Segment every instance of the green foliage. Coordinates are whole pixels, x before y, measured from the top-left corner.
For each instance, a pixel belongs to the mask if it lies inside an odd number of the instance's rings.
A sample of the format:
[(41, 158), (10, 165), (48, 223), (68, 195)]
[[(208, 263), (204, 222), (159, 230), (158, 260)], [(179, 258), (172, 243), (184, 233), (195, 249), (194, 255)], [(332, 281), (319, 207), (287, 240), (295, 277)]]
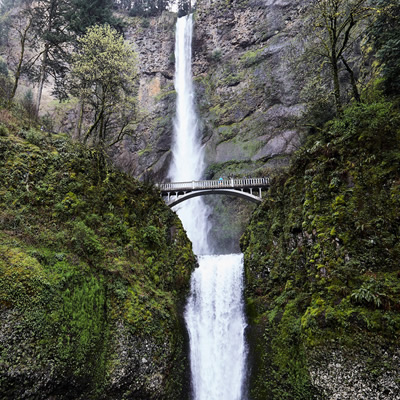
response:
[(33, 93), (32, 90), (27, 90), (29, 91), (26, 91), (20, 102), (27, 115), (28, 119), (34, 119), (36, 114), (36, 108), (33, 97)]
[(396, 95), (400, 93), (400, 24), (400, 6), (396, 0), (380, 0), (376, 2), (380, 12), (376, 20), (370, 29), (370, 34), (376, 52), (376, 56), (382, 66), (381, 73), (384, 79), (384, 86), (385, 90), (388, 95)]
[(4, 124), (0, 123), (0, 136), (7, 136), (9, 133), (8, 129)]
[(364, 305), (364, 304), (368, 305), (372, 304), (376, 307), (380, 307), (382, 304), (382, 302), (379, 296), (379, 295), (374, 294), (373, 288), (373, 284), (368, 284), (370, 285), (363, 286), (356, 290), (351, 294), (351, 299), (357, 304), (359, 304)]
[(12, 88), (12, 81), (10, 76), (9, 75), (7, 64), (0, 58), (0, 106), (2, 106), (6, 105), (11, 94)]
[(110, 146), (121, 140), (126, 134), (133, 134), (132, 120), (135, 113), (135, 102), (136, 56), (134, 52), (119, 33), (108, 25), (91, 27), (83, 37), (78, 40), (80, 51), (73, 56), (73, 67), (71, 72), (72, 80), (72, 93), (80, 99), (83, 104), (87, 104), (90, 108), (92, 122), (84, 137), (85, 141), (91, 138), (93, 142), (103, 148)]
[(217, 49), (213, 51), (210, 58), (212, 59), (210, 60), (214, 62), (218, 62), (220, 61), (222, 57), (222, 53), (220, 49)]
[[(301, 326), (298, 300), (289, 300), (294, 296), (288, 292), (281, 295), (281, 299), (285, 294), (290, 296), (279, 306), (284, 306), (283, 314), (279, 315), (277, 310), (278, 306), (268, 314), (268, 318), (262, 338), (258, 339), (260, 348), (264, 347), (270, 350), (268, 353), (261, 351), (256, 357), (260, 358), (258, 367), (262, 368), (262, 375), (259, 373), (252, 385), (255, 389), (252, 392), (254, 398), (264, 398), (293, 400), (294, 399), (299, 400), (313, 398), (317, 394), (315, 389), (312, 388), (305, 360), (305, 352), (301, 342)], [(268, 367), (264, 368), (267, 363)]]
[(102, 254), (103, 248), (97, 236), (91, 228), (87, 227), (83, 221), (78, 221), (73, 223), (73, 227), (72, 231), (73, 235), (71, 240), (73, 247), (78, 254), (84, 255), (90, 259), (95, 259)]
[[(10, 78), (6, 79), (7, 75), (4, 66), (1, 67), (0, 82), (0, 99), (13, 100), (21, 77), (24, 74), (31, 82), (38, 83), (38, 96), (35, 102), (36, 111), (39, 107), (43, 85), (51, 75), (52, 79), (53, 94), (63, 101), (68, 95), (68, 82), (66, 75), (70, 68), (71, 48), (76, 47), (77, 37), (85, 33), (87, 28), (94, 25), (107, 23), (120, 29), (122, 22), (112, 15), (112, 0), (92, 0), (88, 1), (76, 0), (42, 0), (35, 2), (6, 0), (1, 4), (0, 13), (0, 46), (13, 46), (13, 50), (9, 49), (5, 53), (11, 53), (18, 59), (7, 66), (12, 72), (14, 82), (10, 82)], [(30, 52), (26, 52), (29, 46)]]
[(112, 9), (113, 5), (111, 0), (69, 0), (71, 6), (66, 9), (66, 18), (69, 23), (70, 28), (77, 36), (81, 36), (86, 32), (88, 28), (97, 25), (108, 24), (116, 29), (121, 27), (121, 21), (114, 16), (113, 17)]
[[(54, 387), (72, 398), (101, 398), (111, 398), (107, 392), (108, 379), (115, 371), (114, 360), (120, 356), (114, 340), (147, 340), (164, 352), (151, 360), (154, 371), (162, 370), (176, 356), (183, 363), (183, 341), (177, 336), (181, 335), (178, 308), (188, 290), (190, 274), (195, 262), (191, 247), (178, 219), (150, 186), (143, 185), (108, 166), (98, 170), (98, 151), (87, 149), (60, 136), (15, 127), (19, 137), (8, 131), (7, 136), (0, 136), (0, 258), (0, 298), (2, 327), (7, 325), (7, 338), (0, 345), (1, 370), (5, 371), (0, 380), (0, 392), (8, 394), (8, 398), (20, 398), (27, 387), (49, 396), (47, 387), (37, 376), (38, 371), (49, 371)], [(183, 386), (181, 373), (165, 377), (172, 398), (178, 398)], [(142, 398), (149, 398), (154, 394), (137, 383), (144, 393)], [(15, 369), (21, 371), (21, 379), (10, 376)], [(142, 371), (139, 379), (148, 379), (147, 372)], [(11, 351), (16, 345), (22, 350), (17, 353)], [(129, 390), (123, 382), (120, 390)]]
[(144, 17), (148, 17), (160, 15), (164, 11), (168, 10), (168, 8), (171, 4), (171, 0), (136, 0), (132, 1), (122, 0), (118, 6), (124, 10), (128, 11), (129, 15), (133, 17), (138, 17), (136, 16)]
[(162, 238), (161, 234), (158, 229), (154, 226), (150, 225), (145, 227), (142, 232), (143, 238), (145, 243), (151, 246), (158, 246), (162, 243)]
[[(317, 80), (324, 88), (324, 94), (332, 97), (335, 103), (336, 113), (341, 114), (343, 103), (349, 100), (344, 94), (347, 88), (351, 89), (352, 97), (355, 101), (360, 101), (360, 97), (355, 67), (357, 59), (363, 59), (355, 54), (355, 43), (359, 42), (361, 37), (365, 36), (366, 29), (371, 18), (376, 12), (368, 0), (317, 0), (312, 3), (307, 22), (303, 25), (304, 35), (313, 38), (306, 41), (306, 54), (300, 57), (310, 65), (305, 66), (303, 62), (296, 62), (303, 69), (310, 67), (306, 74), (312, 76), (308, 79), (311, 85)], [(348, 81), (342, 78), (341, 70), (347, 71)], [(312, 107), (318, 106), (318, 102), (313, 102)]]
[[(400, 287), (398, 278), (400, 255), (400, 187), (400, 151), (399, 110), (393, 103), (382, 101), (378, 103), (353, 105), (344, 109), (341, 117), (331, 121), (322, 129), (309, 136), (304, 146), (294, 157), (289, 171), (275, 178), (265, 201), (255, 212), (249, 228), (240, 241), (245, 254), (247, 290), (246, 295), (251, 306), (253, 323), (257, 329), (266, 332), (263, 338), (257, 337), (257, 371), (251, 384), (253, 399), (312, 398), (307, 366), (314, 349), (328, 348), (335, 342), (352, 351), (376, 342), (387, 348), (393, 348), (400, 335)], [(286, 381), (279, 382), (283, 375)]]

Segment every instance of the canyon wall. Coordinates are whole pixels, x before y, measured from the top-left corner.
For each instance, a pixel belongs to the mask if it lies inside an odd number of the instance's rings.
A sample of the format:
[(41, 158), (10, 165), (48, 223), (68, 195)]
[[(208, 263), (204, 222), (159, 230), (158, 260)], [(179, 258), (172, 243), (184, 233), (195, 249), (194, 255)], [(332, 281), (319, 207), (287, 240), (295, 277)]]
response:
[[(200, 132), (205, 148), (207, 168), (204, 175), (205, 179), (233, 176), (264, 176), (288, 164), (288, 156), (300, 146), (303, 130), (299, 119), (305, 107), (301, 94), (302, 76), (294, 66), (298, 56), (302, 51), (301, 26), (306, 4), (300, 1), (239, 1), (226, 2), (218, 0), (212, 2), (200, 0), (196, 5), (193, 51), (193, 71), (197, 105), (201, 123)], [(175, 94), (173, 82), (174, 68), (174, 43), (176, 14), (165, 12), (160, 17), (142, 18), (125, 18), (128, 26), (126, 38), (131, 41), (138, 54), (139, 76), (138, 108), (140, 115), (136, 138), (126, 138), (113, 155), (117, 165), (129, 173), (156, 182), (166, 180), (171, 157), (170, 153), (175, 109)], [(234, 198), (219, 197), (206, 200), (215, 211), (212, 217), (219, 230), (210, 232), (218, 250), (224, 248), (223, 252), (238, 251), (238, 240), (253, 209), (252, 205)], [(231, 214), (240, 215), (233, 222)]]
[[(300, 27), (305, 5), (300, 1), (238, 1), (226, 2), (217, 0), (212, 2), (200, 0), (196, 5), (195, 18), (193, 74), (195, 82), (198, 110), (202, 124), (200, 128), (205, 146), (208, 167), (205, 177), (212, 178), (221, 175), (243, 175), (264, 174), (266, 170), (286, 163), (288, 155), (300, 145), (302, 130), (297, 121), (304, 108), (300, 93), (302, 87), (301, 78), (292, 65), (301, 49)], [(175, 94), (173, 85), (174, 63), (174, 33), (176, 14), (164, 12), (161, 17), (147, 18), (128, 18), (127, 40), (131, 40), (139, 56), (140, 83), (139, 92), (139, 107), (141, 116), (136, 139), (129, 138), (122, 143), (115, 158), (121, 167), (132, 174), (150, 176), (156, 181), (166, 179), (169, 164), (175, 102)]]

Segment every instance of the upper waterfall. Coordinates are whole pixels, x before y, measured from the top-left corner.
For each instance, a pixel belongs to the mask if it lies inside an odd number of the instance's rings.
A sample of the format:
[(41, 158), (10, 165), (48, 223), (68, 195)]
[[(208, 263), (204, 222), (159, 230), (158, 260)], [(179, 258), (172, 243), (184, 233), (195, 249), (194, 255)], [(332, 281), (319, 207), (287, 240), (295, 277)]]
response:
[[(176, 115), (174, 121), (174, 142), (172, 150), (173, 160), (169, 174), (172, 181), (178, 182), (194, 180), (200, 180), (204, 171), (204, 158), (202, 145), (199, 137), (197, 116), (194, 103), (194, 93), (192, 81), (192, 43), (193, 21), (192, 14), (178, 19), (176, 26), (175, 53), (175, 77), (174, 81), (177, 98)], [(209, 229), (207, 220), (209, 214), (208, 209), (201, 198), (196, 198), (188, 201), (186, 205), (176, 210), (193, 244), (194, 252), (198, 254), (209, 254), (209, 247), (207, 238)]]
[(174, 146), (172, 150), (173, 158), (173, 162), (169, 174), (172, 180), (179, 182), (190, 180), (200, 180), (204, 169), (203, 151), (198, 134), (198, 121), (194, 103), (194, 93), (192, 79), (192, 70), (191, 66), (192, 56), (192, 37), (193, 25), (192, 14), (178, 19), (176, 27), (175, 52), (175, 64), (176, 68), (174, 82), (177, 97), (176, 116), (174, 122), (174, 129), (175, 137)]

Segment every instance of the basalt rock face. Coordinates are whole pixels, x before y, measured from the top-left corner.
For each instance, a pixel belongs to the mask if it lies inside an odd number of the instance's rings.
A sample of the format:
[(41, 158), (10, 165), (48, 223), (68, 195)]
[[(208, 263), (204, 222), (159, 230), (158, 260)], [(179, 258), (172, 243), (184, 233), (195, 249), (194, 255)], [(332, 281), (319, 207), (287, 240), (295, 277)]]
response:
[(233, 2), (215, 1), (200, 1), (197, 6), (194, 48), (194, 72), (197, 90), (197, 100), (202, 121), (208, 164), (225, 174), (250, 174), (268, 165), (273, 168), (299, 145), (302, 130), (295, 128), (295, 122), (304, 109), (300, 96), (301, 81), (294, 74), (291, 62), (300, 50), (297, 36), (302, 23), (300, 18), (306, 3), (299, 1), (252, 1), (246, 2), (238, 0)]
[(172, 120), (175, 112), (175, 93), (173, 84), (174, 68), (174, 45), (176, 14), (165, 12), (161, 16), (148, 18), (127, 18), (128, 29), (125, 33), (126, 39), (130, 41), (138, 55), (138, 71), (139, 77), (138, 100), (138, 116), (139, 122), (134, 139), (130, 137), (122, 142), (114, 153), (114, 159), (117, 165), (130, 174), (144, 177), (148, 175), (157, 181), (165, 178), (169, 167), (173, 124)]
[[(202, 130), (208, 168), (206, 172), (207, 178), (264, 175), (287, 164), (289, 155), (299, 146), (303, 131), (295, 125), (304, 108), (300, 94), (301, 78), (294, 73), (293, 62), (301, 51), (299, 34), (305, 5), (305, 1), (215, 1), (211, 2), (202, 0), (197, 3), (193, 67), (199, 113), (202, 123)], [(254, 207), (242, 200), (221, 197), (208, 200), (214, 209), (220, 211), (212, 215), (213, 223), (212, 236), (217, 248), (223, 248), (225, 252), (238, 251), (238, 240)]]
[[(273, 169), (287, 162), (287, 157), (299, 145), (302, 132), (295, 123), (305, 107), (300, 98), (301, 78), (295, 73), (291, 63), (301, 51), (300, 39), (301, 18), (307, 3), (303, 1), (249, 1), (236, 0), (231, 2), (201, 0), (196, 4), (193, 46), (193, 70), (198, 110), (201, 122), (200, 133), (205, 144), (208, 178), (220, 175), (251, 175), (267, 166)], [(147, 173), (160, 180), (167, 176), (170, 154), (175, 106), (175, 93), (173, 85), (174, 65), (174, 34), (176, 14), (164, 13), (159, 17), (143, 19), (133, 18), (128, 20), (127, 39), (131, 40), (138, 54), (140, 82), (138, 106), (143, 116), (138, 128), (136, 140), (126, 140), (120, 147), (115, 159), (126, 171), (139, 175)]]

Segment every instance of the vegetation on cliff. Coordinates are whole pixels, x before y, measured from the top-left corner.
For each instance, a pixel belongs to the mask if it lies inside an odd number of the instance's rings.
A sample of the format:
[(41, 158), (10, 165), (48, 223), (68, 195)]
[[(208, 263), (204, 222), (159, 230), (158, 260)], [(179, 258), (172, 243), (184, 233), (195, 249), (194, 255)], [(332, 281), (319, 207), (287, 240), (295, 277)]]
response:
[(349, 386), (358, 385), (367, 377), (364, 394), (370, 397), (381, 393), (387, 399), (397, 399), (400, 386), (398, 379), (398, 342), (400, 335), (400, 139), (400, 112), (398, 100), (375, 99), (372, 103), (347, 105), (342, 116), (327, 123), (324, 127), (308, 137), (306, 142), (293, 158), (290, 169), (284, 174), (274, 179), (267, 198), (254, 214), (249, 228), (242, 238), (241, 245), (245, 255), (248, 309), (253, 327), (250, 337), (254, 342), (255, 365), (252, 377), (252, 399), (301, 399), (345, 393)]
[(179, 308), (187, 291), (191, 271), (195, 263), (190, 244), (176, 215), (167, 208), (154, 190), (113, 169), (96, 150), (89, 150), (59, 135), (50, 135), (33, 127), (25, 127), (8, 111), (2, 109), (0, 128), (0, 389), (1, 399), (49, 397), (82, 399), (161, 398), (181, 398), (185, 368), (184, 343)]
[(136, 116), (136, 54), (119, 33), (108, 25), (101, 26), (97, 25), (88, 29), (85, 35), (78, 40), (79, 46), (79, 51), (73, 55), (71, 75), (71, 94), (75, 95), (81, 103), (80, 118), (78, 125), (78, 134), (80, 138), (84, 113), (91, 120), (83, 139), (85, 143), (89, 140), (98, 147), (106, 149), (121, 141), (126, 134), (134, 135), (134, 124)]
[(348, 103), (337, 117), (328, 121), (311, 102), (308, 115), (313, 125), (300, 150), (296, 152), (287, 171), (274, 178), (266, 200), (254, 213), (250, 226), (242, 238), (241, 245), (245, 255), (248, 312), (251, 320), (250, 340), (253, 344), (253, 367), (251, 382), (252, 399), (371, 398), (381, 396), (386, 399), (396, 400), (400, 391), (398, 372), (400, 325), (400, 114), (398, 82), (400, 63), (393, 55), (399, 52), (398, 30), (400, 25), (398, 4), (391, 0), (383, 0), (376, 3), (381, 11), (368, 30), (370, 49), (376, 56), (370, 72), (372, 78), (355, 103)]

